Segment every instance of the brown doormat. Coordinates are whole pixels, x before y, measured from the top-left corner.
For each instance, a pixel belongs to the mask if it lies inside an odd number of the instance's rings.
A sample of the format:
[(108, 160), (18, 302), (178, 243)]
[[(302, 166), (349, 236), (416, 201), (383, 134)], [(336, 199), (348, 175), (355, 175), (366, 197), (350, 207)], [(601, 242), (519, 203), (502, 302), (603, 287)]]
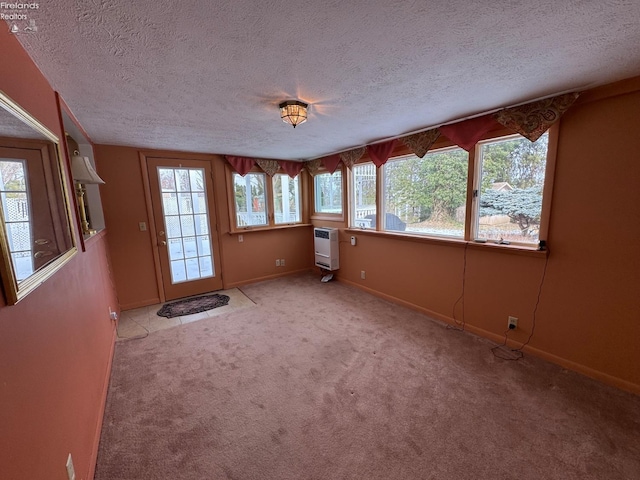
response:
[(216, 294), (207, 295), (180, 300), (164, 304), (161, 309), (157, 312), (157, 315), (169, 318), (194, 314), (213, 309), (219, 307), (227, 305), (229, 301), (228, 295)]

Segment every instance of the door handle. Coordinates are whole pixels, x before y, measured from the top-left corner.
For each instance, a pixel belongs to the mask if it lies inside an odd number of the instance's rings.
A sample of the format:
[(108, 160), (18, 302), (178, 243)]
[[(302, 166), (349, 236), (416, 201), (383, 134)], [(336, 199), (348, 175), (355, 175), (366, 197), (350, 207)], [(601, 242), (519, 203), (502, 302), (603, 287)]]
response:
[(161, 241), (159, 241), (159, 245), (162, 246), (166, 246), (167, 244), (167, 242), (163, 240)]

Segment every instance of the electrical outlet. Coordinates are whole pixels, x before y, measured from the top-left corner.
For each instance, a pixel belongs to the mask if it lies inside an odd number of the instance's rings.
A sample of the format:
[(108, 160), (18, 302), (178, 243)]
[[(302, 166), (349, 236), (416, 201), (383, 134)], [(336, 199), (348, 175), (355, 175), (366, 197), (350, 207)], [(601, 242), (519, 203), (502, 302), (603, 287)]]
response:
[(280, 259), (276, 259), (275, 262), (276, 267), (280, 267), (281, 263)]
[(361, 272), (361, 279), (365, 279), (366, 277), (366, 273), (363, 269)]
[(280, 262), (280, 266), (284, 267), (285, 265), (285, 259), (281, 259)]
[(146, 231), (147, 229), (147, 227), (146, 222), (139, 222), (139, 230), (142, 231)]
[(508, 319), (508, 328), (511, 329), (516, 329), (517, 327), (518, 319), (517, 317), (509, 316)]
[(243, 236), (244, 235), (240, 234), (238, 236), (238, 241), (239, 243), (243, 243)]
[(68, 458), (66, 464), (66, 468), (68, 476), (68, 480), (75, 480), (76, 477), (72, 458), (71, 453), (69, 453)]

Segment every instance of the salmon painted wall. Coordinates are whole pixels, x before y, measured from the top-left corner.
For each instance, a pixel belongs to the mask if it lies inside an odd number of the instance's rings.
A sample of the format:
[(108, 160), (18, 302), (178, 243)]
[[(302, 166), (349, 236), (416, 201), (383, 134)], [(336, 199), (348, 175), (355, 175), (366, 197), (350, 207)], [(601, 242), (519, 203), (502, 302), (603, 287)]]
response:
[[(636, 140), (640, 131), (640, 77), (583, 94), (581, 99), (561, 120), (551, 217), (548, 241), (550, 254), (536, 318), (535, 332), (526, 351), (625, 389), (640, 393), (640, 350), (637, 346), (640, 330), (640, 257), (638, 250), (640, 231), (640, 159)], [(453, 307), (462, 292), (465, 249), (464, 243), (407, 240), (389, 235), (342, 231), (340, 280), (419, 309), (441, 320), (452, 323)], [(508, 315), (519, 317), (518, 330), (509, 333), (510, 345), (518, 348), (529, 336), (545, 259), (541, 252), (520, 253), (489, 245), (470, 244), (467, 249), (464, 306), (465, 328), (502, 343)], [(462, 304), (458, 304), (454, 314), (459, 321), (462, 316)], [(350, 235), (358, 236), (357, 247), (347, 243)], [(360, 270), (366, 270), (366, 280), (360, 278)]]
[[(227, 175), (226, 162), (218, 155), (214, 161), (214, 185), (218, 210), (218, 220), (221, 236), (222, 261), (225, 287), (228, 288), (311, 268), (313, 263), (312, 227), (304, 226), (264, 231), (248, 231), (242, 234), (243, 242), (239, 242), (238, 234), (229, 234), (231, 221), (228, 211), (227, 185), (224, 181)], [(275, 267), (275, 259), (285, 259), (285, 267)], [(299, 175), (308, 175), (305, 171)]]
[(125, 308), (134, 308), (160, 302), (160, 295), (156, 281), (150, 231), (140, 231), (139, 222), (150, 224), (147, 214), (144, 189), (138, 151), (130, 148), (94, 145), (94, 153), (97, 170), (106, 183), (101, 190), (103, 208), (106, 227), (109, 232), (109, 243), (114, 277), (120, 305)]
[[(140, 222), (152, 223), (147, 212), (139, 148), (97, 145), (95, 151), (98, 170), (106, 183), (101, 192), (109, 238), (116, 285), (121, 306), (125, 309), (158, 303), (161, 297), (156, 279), (153, 249), (157, 247), (148, 230), (142, 233), (138, 226)], [(178, 156), (211, 160), (214, 176), (214, 191), (220, 237), (222, 271), (225, 289), (255, 281), (310, 268), (312, 264), (311, 226), (262, 231), (247, 231), (243, 233), (243, 242), (238, 242), (238, 235), (230, 234), (230, 222), (228, 208), (225, 162), (219, 155), (190, 154), (182, 152), (156, 152), (145, 149), (144, 154), (170, 158)], [(286, 260), (286, 267), (275, 267), (275, 258)]]
[[(223, 262), (225, 287), (238, 286), (255, 281), (270, 278), (284, 274), (312, 268), (312, 227), (300, 227), (296, 228), (258, 232), (251, 232), (243, 235), (243, 243), (238, 242), (238, 235), (223, 235)], [(275, 267), (275, 259), (286, 259), (285, 267)]]
[[(0, 305), (0, 478), (5, 479), (38, 479), (67, 480), (65, 464), (68, 454), (72, 454), (78, 480), (93, 478), (114, 338), (114, 325), (109, 319), (108, 309), (118, 305), (110, 276), (105, 235), (101, 235), (88, 242), (86, 252), (79, 252), (61, 269), (15, 306)], [(62, 131), (54, 92), (24, 51), (17, 40), (4, 29), (0, 29), (0, 89), (23, 107), (61, 138)]]

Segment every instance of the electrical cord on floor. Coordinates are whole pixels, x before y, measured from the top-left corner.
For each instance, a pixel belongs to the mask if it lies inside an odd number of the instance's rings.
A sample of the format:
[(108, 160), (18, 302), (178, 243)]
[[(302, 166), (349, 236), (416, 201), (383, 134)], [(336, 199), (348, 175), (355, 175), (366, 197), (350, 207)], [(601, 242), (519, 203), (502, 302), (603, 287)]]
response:
[(504, 333), (504, 339), (503, 343), (490, 349), (495, 357), (505, 360), (516, 361), (520, 359), (524, 356), (523, 351), (515, 349), (510, 349), (506, 348), (508, 336), (509, 328)]
[[(505, 349), (508, 337), (509, 329), (504, 332), (505, 337), (502, 344), (494, 347), (491, 350), (496, 357), (506, 360), (519, 360), (524, 356), (523, 349), (526, 345), (528, 345), (534, 334), (536, 325), (537, 313), (540, 301), (543, 286), (545, 280), (550, 252), (547, 247), (547, 252), (540, 283), (536, 302), (534, 307), (532, 321), (532, 325), (530, 333), (527, 339), (519, 348), (513, 349)], [(505, 350), (511, 352), (505, 355)], [(497, 353), (498, 351), (502, 353), (499, 356)]]
[[(464, 248), (463, 266), (462, 283), (462, 290), (460, 295), (454, 304), (452, 310), (452, 317), (456, 325), (456, 326), (451, 325), (447, 325), (446, 329), (452, 329), (460, 331), (465, 331), (464, 305), (464, 299), (466, 279), (467, 253), (468, 243), (467, 241)], [(456, 307), (462, 300), (462, 312), (461, 323), (456, 318), (455, 313)]]

